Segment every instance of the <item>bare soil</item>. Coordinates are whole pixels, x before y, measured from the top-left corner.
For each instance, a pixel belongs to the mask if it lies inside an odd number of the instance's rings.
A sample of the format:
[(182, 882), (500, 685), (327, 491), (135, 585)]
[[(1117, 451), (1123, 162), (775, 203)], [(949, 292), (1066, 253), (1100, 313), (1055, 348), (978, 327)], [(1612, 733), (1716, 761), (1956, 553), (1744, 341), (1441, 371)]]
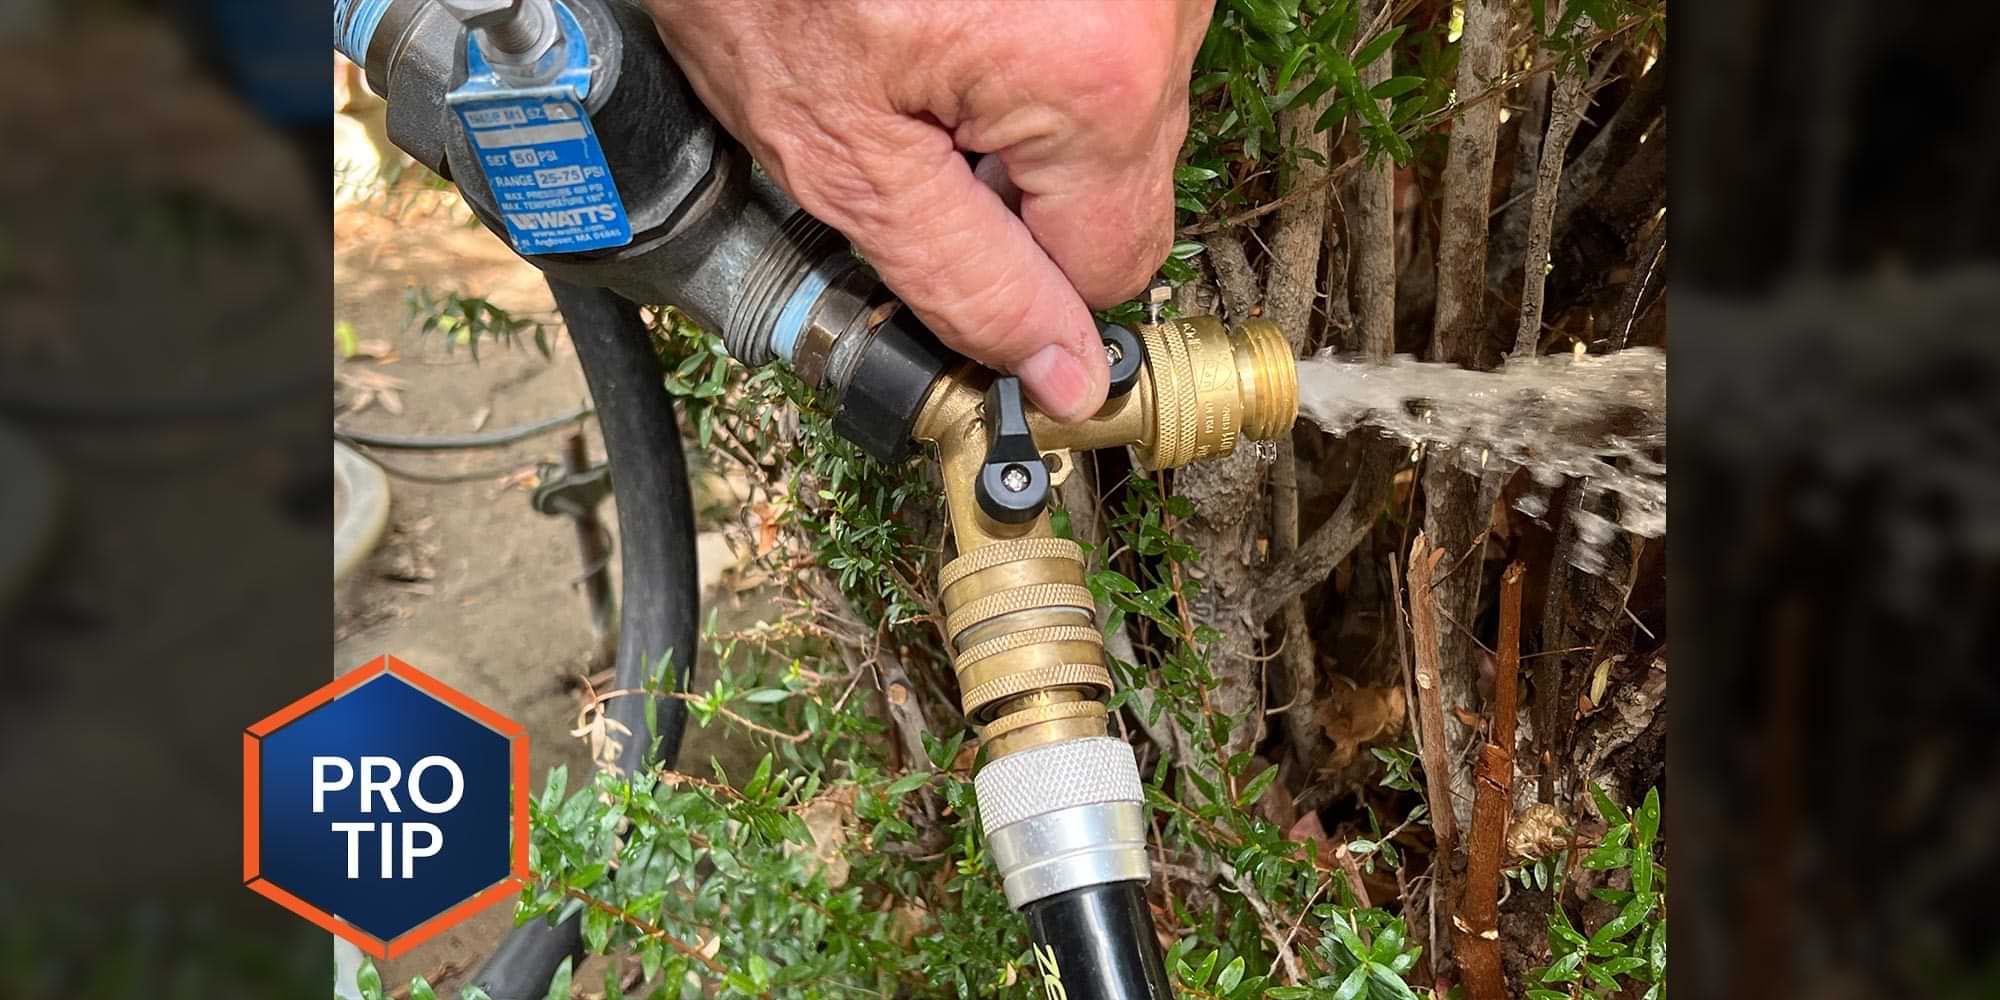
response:
[[(566, 431), (534, 438), (500, 450), (431, 453), (376, 452), (387, 465), (432, 476), (494, 471), (468, 483), (434, 484), (393, 477), (390, 525), (376, 550), (337, 591), (333, 671), (338, 675), (385, 653), (396, 655), (528, 727), (536, 789), (552, 767), (567, 767), (574, 789), (589, 769), (588, 747), (570, 733), (576, 724), (580, 682), (596, 665), (575, 531), (570, 520), (537, 514), (528, 503), (537, 464), (558, 462)], [(388, 402), (379, 388), (366, 407), (335, 417), (340, 427), (402, 435), (443, 435), (518, 426), (570, 410), (589, 400), (583, 376), (539, 272), (521, 260), (445, 195), (423, 194), (342, 207), (334, 218), (335, 315), (371, 353), (389, 347), (384, 358), (335, 360), (336, 377), (390, 376), (399, 382)], [(422, 334), (411, 320), (405, 292), (413, 287), (485, 297), (516, 315), (550, 322), (546, 359), (527, 337), (512, 346), (482, 342), (479, 359), (441, 333)], [(420, 973), (451, 993), (509, 929), (512, 906), (494, 907), (383, 968), (384, 983), (399, 984)], [(722, 745), (717, 731), (690, 728), (681, 760), (703, 774), (713, 754), (735, 773), (749, 748)], [(701, 535), (698, 555), (707, 587), (733, 560), (718, 533)], [(369, 390), (337, 383), (336, 402), (353, 407)], [(583, 422), (592, 457), (601, 461), (604, 452), (594, 424)], [(617, 543), (614, 500), (600, 512)], [(578, 974), (579, 984), (602, 982), (594, 966)]]

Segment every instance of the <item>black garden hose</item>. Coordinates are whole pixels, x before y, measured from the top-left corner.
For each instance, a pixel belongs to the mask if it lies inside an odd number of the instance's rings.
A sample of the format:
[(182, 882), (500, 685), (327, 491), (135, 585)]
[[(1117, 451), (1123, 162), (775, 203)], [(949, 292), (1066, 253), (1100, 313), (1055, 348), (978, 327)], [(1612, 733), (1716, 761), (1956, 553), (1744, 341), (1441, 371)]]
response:
[(501, 448), (538, 435), (562, 430), (594, 413), (592, 406), (583, 406), (569, 412), (518, 426), (460, 435), (434, 436), (408, 436), (387, 434), (335, 427), (335, 437), (356, 445), (394, 450), (431, 451), (493, 449)]
[[(621, 618), (615, 689), (647, 687), (661, 657), (671, 652), (674, 689), (686, 691), (697, 649), (700, 593), (695, 553), (693, 508), (674, 401), (663, 389), (663, 374), (637, 306), (609, 291), (572, 285), (550, 276), (549, 284), (569, 331), (596, 407), (608, 459), (616, 474), (614, 492), (623, 549)], [(581, 913), (554, 925), (539, 920), (513, 930), (471, 979), (494, 1000), (541, 1000), (554, 973), (565, 959), (582, 960)], [(606, 713), (636, 735), (626, 741), (617, 763), (623, 774), (634, 774), (654, 765), (674, 766), (687, 718), (684, 700), (657, 697), (657, 732), (647, 732), (645, 698), (623, 697), (607, 702)], [(647, 760), (656, 738), (658, 757)]]

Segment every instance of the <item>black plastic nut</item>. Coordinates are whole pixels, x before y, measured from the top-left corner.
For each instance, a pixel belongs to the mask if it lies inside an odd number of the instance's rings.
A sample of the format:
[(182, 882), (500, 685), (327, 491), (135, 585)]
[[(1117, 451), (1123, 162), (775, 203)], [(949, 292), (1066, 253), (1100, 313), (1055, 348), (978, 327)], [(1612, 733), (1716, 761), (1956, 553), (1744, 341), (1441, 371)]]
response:
[(1106, 350), (1110, 371), (1108, 397), (1114, 398), (1124, 395), (1136, 386), (1147, 359), (1143, 343), (1135, 332), (1121, 324), (1099, 323), (1100, 338)]

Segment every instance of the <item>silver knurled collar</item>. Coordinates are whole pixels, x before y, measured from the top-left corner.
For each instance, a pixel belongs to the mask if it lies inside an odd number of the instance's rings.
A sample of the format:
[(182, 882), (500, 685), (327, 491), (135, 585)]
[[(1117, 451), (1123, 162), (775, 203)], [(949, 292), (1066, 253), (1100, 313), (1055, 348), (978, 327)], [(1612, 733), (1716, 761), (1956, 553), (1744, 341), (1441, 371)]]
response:
[(1023, 819), (1079, 805), (1119, 801), (1144, 802), (1144, 796), (1133, 749), (1123, 741), (1112, 737), (1090, 737), (1059, 742), (1011, 754), (987, 764), (974, 779), (983, 828), (988, 834)]

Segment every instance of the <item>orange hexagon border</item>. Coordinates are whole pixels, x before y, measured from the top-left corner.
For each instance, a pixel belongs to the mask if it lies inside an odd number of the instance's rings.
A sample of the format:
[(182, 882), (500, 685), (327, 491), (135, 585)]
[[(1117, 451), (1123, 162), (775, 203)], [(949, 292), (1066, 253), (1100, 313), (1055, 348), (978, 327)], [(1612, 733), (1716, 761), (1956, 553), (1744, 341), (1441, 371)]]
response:
[[(347, 940), (371, 956), (384, 961), (397, 958), (485, 908), (518, 893), (529, 880), (529, 740), (525, 728), (396, 657), (385, 655), (374, 659), (248, 727), (243, 734), (243, 877), (245, 886), (325, 930)], [(512, 777), (512, 868), (508, 877), (394, 939), (384, 941), (299, 898), (264, 878), (260, 871), (260, 768), (262, 739), (287, 724), (386, 673), (399, 678), (508, 739)]]

